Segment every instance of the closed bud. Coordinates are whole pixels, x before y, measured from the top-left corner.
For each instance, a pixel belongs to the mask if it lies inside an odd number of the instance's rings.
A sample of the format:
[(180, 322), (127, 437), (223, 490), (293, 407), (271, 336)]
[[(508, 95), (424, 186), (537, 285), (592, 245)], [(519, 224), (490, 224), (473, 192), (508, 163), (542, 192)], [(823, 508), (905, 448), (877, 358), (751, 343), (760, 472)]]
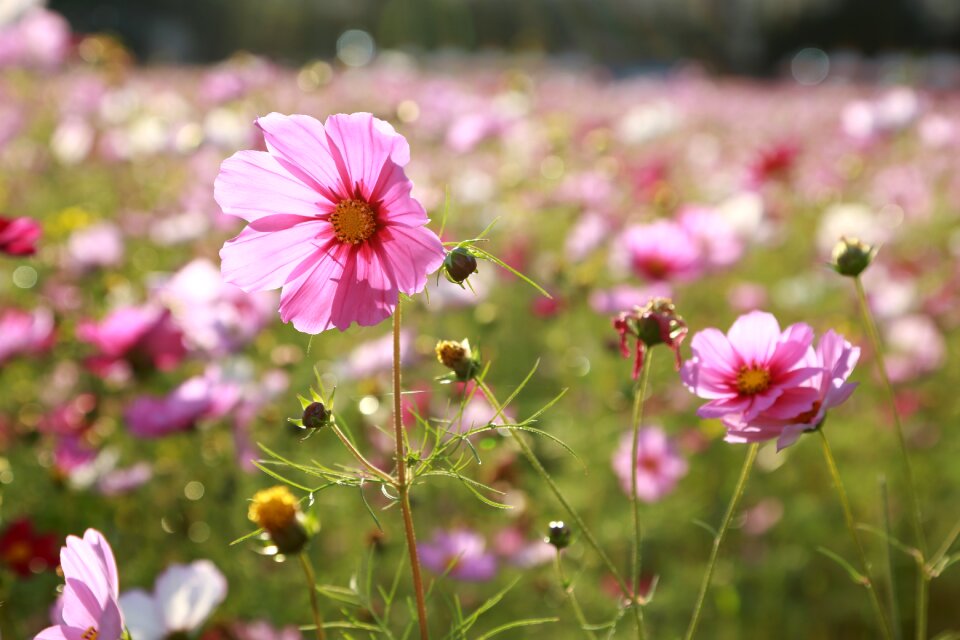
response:
[(329, 424), (329, 420), (330, 414), (322, 402), (313, 402), (304, 409), (302, 419), (303, 427), (307, 429), (316, 430), (321, 428)]
[(443, 269), (448, 279), (455, 283), (460, 284), (472, 274), (476, 272), (478, 264), (475, 256), (467, 249), (463, 247), (456, 247), (446, 254), (443, 264)]
[(287, 487), (281, 485), (259, 491), (254, 495), (248, 511), (248, 518), (267, 532), (280, 553), (289, 554), (299, 553), (308, 542), (308, 535), (302, 521), (302, 517), (297, 500)]
[(548, 526), (548, 534), (544, 540), (547, 543), (553, 546), (559, 551), (569, 546), (571, 539), (571, 531), (567, 525), (562, 521), (551, 521)]
[(870, 265), (877, 250), (874, 246), (865, 243), (856, 238), (847, 238), (843, 237), (833, 249), (831, 266), (839, 274), (850, 277), (857, 277)]

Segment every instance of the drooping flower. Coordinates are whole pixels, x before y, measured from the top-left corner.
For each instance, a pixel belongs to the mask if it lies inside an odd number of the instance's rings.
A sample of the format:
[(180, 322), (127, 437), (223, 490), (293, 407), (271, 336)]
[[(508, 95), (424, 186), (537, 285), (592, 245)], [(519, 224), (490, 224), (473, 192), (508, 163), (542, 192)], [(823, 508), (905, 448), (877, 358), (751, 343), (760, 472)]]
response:
[(802, 364), (807, 367), (816, 369), (817, 373), (802, 383), (802, 387), (814, 390), (816, 394), (814, 401), (810, 409), (785, 417), (778, 411), (772, 415), (762, 412), (747, 423), (729, 415), (724, 421), (728, 431), (725, 439), (729, 442), (756, 442), (776, 438), (778, 451), (792, 444), (805, 432), (817, 429), (825, 419), (827, 410), (839, 405), (847, 400), (857, 385), (847, 381), (859, 358), (860, 350), (831, 329), (821, 337), (816, 349), (808, 349)]
[(9, 523), (0, 535), (0, 564), (5, 565), (14, 573), (21, 578), (26, 578), (57, 565), (57, 536), (53, 534), (42, 534), (35, 531), (32, 521), (27, 518), (20, 518)]
[(10, 218), (0, 216), (0, 253), (5, 253), (12, 256), (28, 256), (36, 253), (36, 244), (40, 237), (41, 233), (40, 225), (34, 220), (26, 217)]
[(100, 532), (88, 528), (82, 539), (70, 535), (60, 553), (60, 564), (65, 580), (63, 595), (56, 611), (55, 624), (36, 635), (34, 640), (120, 640), (124, 630), (124, 619), (118, 604), (119, 581), (115, 559), (109, 544)]
[[(679, 479), (686, 475), (688, 468), (687, 462), (677, 451), (674, 445), (663, 430), (657, 426), (643, 427), (638, 433), (638, 450), (635, 462), (637, 497), (645, 502), (656, 502), (674, 490)], [(612, 459), (613, 468), (625, 493), (631, 495), (632, 464), (631, 466), (633, 434), (627, 431), (621, 438), (620, 443)]]
[(132, 637), (138, 640), (157, 640), (189, 634), (199, 628), (225, 597), (227, 592), (227, 580), (210, 560), (199, 560), (187, 565), (175, 564), (166, 569), (157, 579), (152, 594), (140, 589), (128, 591), (121, 595), (119, 602)]
[(670, 300), (663, 298), (652, 298), (644, 307), (636, 307), (631, 311), (621, 312), (613, 321), (613, 325), (620, 337), (620, 349), (623, 357), (628, 358), (630, 354), (627, 342), (630, 337), (635, 339), (635, 357), (632, 375), (635, 380), (638, 376), (643, 365), (647, 349), (662, 343), (674, 352), (678, 370), (681, 362), (680, 345), (688, 333), (688, 328), (682, 317), (677, 313), (674, 305)]
[(408, 142), (387, 123), (367, 113), (331, 115), (324, 124), (308, 116), (271, 114), (256, 121), (266, 140), (267, 152), (241, 151), (224, 162), (215, 184), (215, 197), (224, 213), (246, 219), (249, 224), (238, 237), (227, 242), (221, 251), (223, 279), (249, 292), (281, 288), (280, 318), (302, 332), (315, 334), (334, 327), (344, 331), (354, 322), (364, 326), (375, 325), (392, 314), (398, 303), (399, 293), (413, 294), (422, 290), (429, 274), (441, 266), (445, 254), (438, 237), (424, 225), (429, 221), (421, 204), (411, 196), (412, 184), (403, 171), (410, 158)]
[(431, 541), (418, 543), (418, 547), (422, 564), (437, 574), (445, 574), (456, 579), (466, 581), (485, 581), (495, 577), (497, 570), (496, 557), (486, 549), (486, 542), (483, 536), (476, 532), (465, 529), (455, 529), (448, 531), (436, 531)]
[(803, 384), (822, 370), (809, 365), (806, 356), (813, 340), (813, 329), (804, 323), (793, 324), (783, 331), (773, 314), (754, 311), (738, 317), (725, 336), (719, 329), (711, 328), (698, 332), (691, 341), (693, 356), (681, 369), (681, 378), (691, 392), (709, 401), (698, 409), (698, 416), (705, 418), (720, 418), (740, 424), (750, 424), (762, 412), (768, 418), (789, 418), (810, 410), (817, 398), (817, 390)]

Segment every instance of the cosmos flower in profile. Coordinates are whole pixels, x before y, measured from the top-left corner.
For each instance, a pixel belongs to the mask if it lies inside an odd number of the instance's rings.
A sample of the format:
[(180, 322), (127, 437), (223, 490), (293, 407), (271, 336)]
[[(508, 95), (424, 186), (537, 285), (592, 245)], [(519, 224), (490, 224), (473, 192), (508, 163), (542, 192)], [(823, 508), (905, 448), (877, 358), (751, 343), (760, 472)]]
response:
[(353, 323), (371, 327), (394, 313), (400, 293), (413, 294), (423, 290), (428, 275), (440, 267), (445, 254), (438, 236), (424, 226), (429, 221), (421, 204), (411, 196), (412, 183), (403, 171), (410, 157), (408, 142), (387, 123), (367, 113), (331, 115), (324, 124), (310, 116), (271, 114), (256, 120), (265, 138), (267, 152), (241, 151), (224, 162), (215, 183), (215, 197), (224, 213), (245, 219), (250, 224), (220, 250), (224, 280), (250, 292), (281, 288), (280, 317), (301, 332), (315, 334), (334, 327), (344, 331)]

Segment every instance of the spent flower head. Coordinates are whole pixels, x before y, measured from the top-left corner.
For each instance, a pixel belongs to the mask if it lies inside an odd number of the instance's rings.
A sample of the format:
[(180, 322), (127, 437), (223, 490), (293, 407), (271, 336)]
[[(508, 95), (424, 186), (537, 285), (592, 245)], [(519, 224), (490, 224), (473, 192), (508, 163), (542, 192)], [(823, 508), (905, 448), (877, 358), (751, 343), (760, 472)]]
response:
[(830, 265), (840, 275), (857, 278), (871, 263), (877, 252), (878, 248), (855, 238), (842, 237), (840, 241), (836, 244), (832, 252), (832, 257)]
[(279, 485), (258, 491), (253, 497), (248, 510), (248, 518), (267, 532), (271, 540), (276, 546), (279, 552), (288, 554), (300, 552), (309, 538), (302, 522), (303, 518), (297, 499), (286, 486)]
[(442, 340), (436, 345), (435, 350), (438, 361), (450, 370), (455, 381), (466, 382), (474, 379), (481, 369), (479, 354), (474, 354), (467, 338), (459, 342), (448, 340)]
[(681, 362), (680, 345), (688, 333), (688, 326), (683, 319), (676, 311), (675, 305), (668, 298), (652, 298), (645, 306), (621, 313), (613, 319), (613, 325), (620, 336), (620, 347), (623, 357), (629, 358), (628, 338), (635, 338), (635, 355), (633, 378), (637, 378), (642, 367), (647, 349), (662, 343), (674, 352), (678, 370)]

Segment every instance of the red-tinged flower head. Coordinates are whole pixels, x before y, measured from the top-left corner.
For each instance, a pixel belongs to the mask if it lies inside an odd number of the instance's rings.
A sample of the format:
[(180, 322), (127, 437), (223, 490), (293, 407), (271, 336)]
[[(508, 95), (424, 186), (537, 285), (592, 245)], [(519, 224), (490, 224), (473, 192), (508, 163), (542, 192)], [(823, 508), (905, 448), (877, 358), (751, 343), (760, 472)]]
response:
[(423, 290), (428, 275), (442, 265), (445, 254), (439, 238), (425, 226), (429, 221), (421, 204), (411, 196), (412, 183), (402, 169), (411, 159), (408, 142), (387, 123), (367, 113), (331, 115), (323, 124), (310, 116), (271, 114), (256, 120), (265, 138), (266, 151), (242, 151), (223, 162), (215, 184), (215, 197), (225, 214), (240, 217), (250, 223), (240, 235), (226, 243), (220, 253), (224, 280), (250, 292), (281, 288), (280, 318), (302, 332), (315, 334), (334, 327), (344, 331), (354, 322), (364, 326), (376, 325), (395, 311), (400, 293), (413, 294)]
[(633, 376), (636, 380), (642, 367), (647, 349), (662, 343), (674, 352), (678, 370), (681, 362), (680, 345), (689, 331), (684, 319), (676, 312), (675, 305), (667, 298), (652, 298), (644, 307), (636, 307), (630, 312), (623, 312), (613, 319), (613, 325), (620, 335), (620, 349), (624, 358), (630, 357), (628, 342), (630, 337), (636, 338)]
[(0, 563), (7, 565), (16, 575), (25, 578), (36, 572), (56, 567), (58, 563), (58, 547), (57, 536), (53, 534), (40, 534), (34, 530), (32, 522), (26, 518), (21, 518), (10, 523), (0, 536)]
[(27, 256), (36, 254), (36, 244), (40, 237), (41, 233), (40, 225), (32, 219), (27, 217), (11, 218), (0, 216), (0, 253), (5, 253), (14, 256)]

